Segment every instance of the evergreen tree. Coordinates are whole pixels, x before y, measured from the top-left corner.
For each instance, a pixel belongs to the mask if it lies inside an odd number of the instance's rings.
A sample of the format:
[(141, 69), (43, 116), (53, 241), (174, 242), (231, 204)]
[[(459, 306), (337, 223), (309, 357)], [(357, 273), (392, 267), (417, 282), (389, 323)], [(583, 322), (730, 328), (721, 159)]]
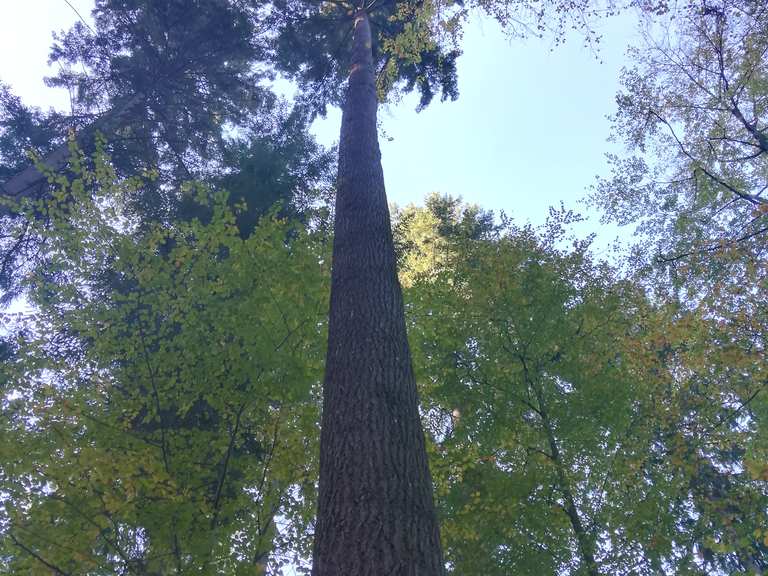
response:
[[(128, 204), (146, 222), (206, 216), (177, 193), (181, 182), (191, 179), (204, 180), (215, 186), (229, 188), (232, 204), (246, 202), (239, 219), (244, 237), (273, 203), (282, 201), (285, 215), (307, 216), (307, 208), (323, 200), (330, 188), (330, 156), (307, 132), (309, 116), (299, 105), (290, 109), (267, 88), (265, 36), (255, 15), (259, 7), (225, 0), (174, 1), (170, 2), (103, 0), (95, 3), (93, 29), (80, 22), (56, 39), (50, 58), (63, 70), (48, 81), (51, 86), (69, 89), (73, 108), (68, 115), (26, 108), (5, 86), (0, 94), (0, 177), (4, 178), (3, 193), (12, 203), (1, 206), (5, 225), (18, 216), (18, 200), (45, 198), (48, 180), (30, 163), (27, 153), (31, 148), (49, 169), (65, 172), (69, 161), (68, 134), (73, 132), (81, 149), (92, 152), (98, 131), (107, 139), (113, 164), (121, 178), (152, 171), (156, 176), (134, 192)], [(18, 294), (18, 279), (38, 252), (38, 241), (26, 226), (13, 236), (7, 227), (1, 244), (0, 284), (6, 301)]]

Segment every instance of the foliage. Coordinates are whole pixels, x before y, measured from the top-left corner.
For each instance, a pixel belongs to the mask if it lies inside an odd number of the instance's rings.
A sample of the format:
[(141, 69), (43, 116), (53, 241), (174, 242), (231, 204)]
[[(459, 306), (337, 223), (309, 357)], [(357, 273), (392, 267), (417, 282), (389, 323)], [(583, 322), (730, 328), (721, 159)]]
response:
[[(79, 126), (92, 121), (94, 112), (110, 108), (119, 113), (129, 100), (138, 102), (124, 111), (119, 130), (121, 147), (115, 161), (122, 168), (127, 156), (139, 156), (145, 163), (166, 166), (181, 179), (188, 179), (196, 164), (214, 158), (221, 143), (223, 127), (228, 123), (240, 126), (248, 115), (261, 112), (268, 103), (269, 91), (257, 85), (262, 76), (253, 68), (263, 49), (255, 38), (256, 32), (249, 11), (240, 3), (223, 0), (168, 1), (160, 3), (143, 0), (98, 0), (93, 11), (94, 29), (81, 22), (57, 37), (49, 58), (62, 66), (62, 72), (48, 80), (49, 85), (68, 89), (74, 98), (72, 114), (81, 119)], [(150, 162), (147, 154), (157, 155)]]
[[(195, 178), (229, 191), (232, 204), (246, 199), (247, 209), (237, 216), (242, 233), (247, 236), (257, 221), (277, 200), (283, 202), (283, 215), (310, 218), (309, 207), (327, 200), (332, 181), (332, 153), (318, 145), (308, 131), (308, 114), (275, 97), (266, 83), (264, 42), (255, 8), (238, 1), (210, 0), (160, 2), (104, 0), (95, 3), (93, 29), (81, 23), (57, 37), (50, 58), (60, 66), (60, 74), (47, 80), (51, 86), (69, 89), (72, 108), (68, 114), (27, 108), (4, 87), (0, 96), (0, 178), (9, 179), (30, 163), (29, 150), (42, 156), (65, 143), (69, 131), (76, 131), (80, 147), (92, 152), (97, 129), (107, 137), (113, 164), (121, 178), (152, 169), (158, 176), (133, 190), (125, 205), (146, 222), (205, 216), (205, 211), (187, 202), (176, 192), (183, 181)], [(7, 300), (19, 294), (19, 280), (38, 251), (38, 238), (28, 229), (3, 221), (0, 242), (0, 286)]]
[[(93, 159), (74, 154), (68, 174), (51, 175), (53, 196), (17, 207), (23, 217), (4, 221), (3, 242), (16, 259), (4, 259), (0, 282), (27, 290), (36, 310), (19, 320), (7, 316), (1, 348), (0, 571), (28, 574), (276, 574), (285, 560), (307, 560), (315, 495), (318, 409), (327, 298), (327, 241), (323, 235), (283, 217), (310, 215), (319, 191), (329, 192), (328, 156), (306, 133), (311, 115), (341, 100), (352, 7), (344, 2), (271, 2), (103, 0), (97, 3), (95, 31), (79, 25), (59, 39), (52, 58), (66, 67), (51, 83), (71, 88), (77, 108), (72, 119), (28, 109), (4, 89), (0, 149), (5, 177), (22, 165), (25, 147), (52, 148), (68, 122), (88, 122), (101, 107), (121, 108), (131, 96), (140, 96), (113, 143), (114, 169), (99, 149)], [(574, 216), (555, 211), (544, 230), (521, 227), (450, 198), (430, 197), (424, 209), (409, 207), (396, 213), (395, 233), (447, 557), (452, 574), (756, 574), (768, 571), (768, 461), (765, 341), (768, 325), (765, 237), (765, 7), (749, 0), (680, 7), (645, 0), (629, 3), (671, 18), (668, 40), (634, 53), (638, 67), (626, 73), (615, 126), (637, 156), (614, 160), (614, 178), (598, 186), (596, 201), (620, 222), (643, 220), (643, 255), (661, 256), (673, 281), (658, 273), (626, 279), (590, 256), (589, 243), (565, 237)], [(589, 20), (616, 5), (576, 1), (434, 2), (373, 2), (370, 11), (381, 99), (418, 88), (423, 107), (438, 93), (453, 99), (460, 26), (469, 8), (480, 8), (497, 17), (511, 33), (561, 33), (572, 24), (589, 32)], [(274, 69), (299, 81), (300, 105), (288, 111), (260, 84)], [(175, 185), (191, 173), (206, 184)]]
[(393, 219), (393, 233), (398, 262), (398, 271), (401, 285), (407, 288), (411, 287), (416, 280), (432, 277), (444, 267), (457, 240), (478, 240), (482, 238), (491, 238), (497, 229), (492, 212), (483, 211), (479, 207), (462, 205), (461, 200), (433, 193), (426, 198), (424, 208), (411, 204), (402, 209), (394, 208)]
[[(275, 573), (282, 560), (306, 561), (314, 503), (318, 400), (327, 278), (321, 262), (328, 254), (321, 237), (269, 215), (243, 240), (223, 197), (197, 185), (187, 190), (211, 209), (209, 222), (188, 221), (138, 234), (119, 208), (132, 183), (119, 181), (101, 158), (75, 182), (59, 179), (57, 198), (39, 207), (57, 224), (46, 228), (46, 266), (27, 279), (39, 311), (17, 326), (4, 371), (3, 444), (0, 490), (5, 494), (0, 530), (7, 536), (0, 557), (9, 571), (48, 574), (52, 564), (64, 573), (124, 574), (209, 573)], [(765, 570), (768, 498), (765, 488), (768, 448), (763, 431), (768, 405), (760, 393), (766, 382), (764, 355), (747, 319), (713, 317), (704, 302), (693, 310), (673, 302), (650, 302), (640, 286), (590, 258), (588, 241), (566, 242), (572, 215), (555, 212), (544, 230), (494, 223), (488, 214), (449, 198), (432, 196), (424, 208), (408, 207), (395, 218), (407, 282), (407, 312), (450, 573), (514, 574), (755, 574)]]
[(685, 410), (705, 420), (696, 431), (691, 415), (680, 427), (687, 431), (672, 451), (691, 475), (688, 495), (674, 515), (690, 527), (691, 539), (701, 538), (696, 547), (700, 567), (715, 574), (764, 573), (768, 561), (765, 536), (765, 505), (755, 486), (760, 486), (765, 462), (765, 336), (768, 323), (766, 253), (766, 127), (766, 61), (768, 14), (763, 3), (739, 0), (681, 5), (666, 23), (648, 22), (644, 46), (631, 52), (637, 65), (623, 74), (624, 91), (617, 97), (618, 111), (614, 119), (616, 136), (624, 139), (632, 156), (612, 156), (613, 176), (599, 184), (593, 198), (609, 218), (621, 223), (640, 222), (641, 242), (635, 256), (645, 266), (642, 279), (658, 299), (672, 298), (707, 324), (684, 327), (690, 341), (669, 350), (689, 364), (690, 386), (684, 390)]
[[(442, 90), (442, 100), (457, 98), (456, 62), (459, 52), (453, 44), (460, 12), (453, 2), (371, 2), (366, 8), (372, 28), (374, 65), (378, 74), (380, 97), (384, 97), (397, 84), (407, 91), (417, 88), (421, 94), (421, 107), (428, 105), (437, 90)], [(277, 30), (275, 64), (279, 71), (297, 80), (306, 95), (306, 103), (316, 111), (324, 115), (327, 105), (340, 105), (349, 65), (352, 21), (357, 4), (343, 2), (313, 2), (278, 0), (274, 4), (273, 16)]]
[[(765, 197), (768, 154), (768, 96), (768, 69), (765, 56), (768, 49), (768, 11), (762, 2), (725, 0), (684, 6), (671, 13), (668, 21), (652, 20), (646, 23), (645, 46), (629, 50), (635, 66), (622, 72), (623, 91), (617, 96), (618, 111), (614, 117), (615, 137), (624, 141), (632, 155), (608, 157), (613, 165), (613, 177), (600, 182), (592, 199), (604, 210), (606, 217), (620, 223), (641, 222), (640, 231), (645, 237), (642, 251), (672, 268), (683, 258), (700, 270), (714, 260), (718, 262), (707, 271), (725, 279), (732, 271), (725, 258), (717, 260), (718, 252), (730, 246), (764, 259), (767, 206)], [(685, 272), (675, 277), (684, 282)]]
[(410, 331), (422, 399), (432, 440), (432, 467), (443, 524), (444, 547), (453, 574), (663, 574), (759, 573), (765, 562), (764, 530), (768, 495), (759, 477), (765, 441), (761, 428), (765, 400), (756, 394), (766, 378), (761, 350), (747, 352), (729, 342), (725, 326), (673, 304), (651, 305), (639, 285), (618, 278), (610, 268), (590, 259), (587, 241), (565, 246), (564, 230), (572, 218), (555, 212), (542, 232), (507, 224), (500, 237), (480, 239), (441, 237), (451, 248), (438, 269), (419, 275), (409, 294)]
[(78, 178), (57, 177), (55, 197), (33, 207), (44, 214), (48, 225), (37, 219), (46, 250), (43, 262), (25, 282), (37, 311), (16, 327), (16, 354), (7, 371), (2, 408), (3, 448), (0, 457), (0, 492), (4, 493), (0, 526), (5, 536), (0, 554), (11, 573), (112, 574), (261, 574), (267, 566), (271, 574), (290, 556), (305, 556), (313, 508), (316, 467), (317, 386), (321, 367), (326, 296), (325, 245), (321, 238), (272, 214), (264, 217), (249, 237), (242, 239), (224, 195), (194, 184), (185, 191), (210, 207), (212, 218), (152, 227), (139, 235), (121, 207), (139, 181), (120, 181), (101, 153), (90, 170), (81, 158), (73, 161)]
[(0, 166), (0, 179), (4, 181), (8, 179), (25, 168), (30, 163), (27, 151), (30, 147), (42, 153), (48, 152), (60, 143), (60, 138), (66, 131), (66, 123), (62, 115), (54, 113), (46, 114), (37, 109), (25, 107), (18, 97), (14, 96), (8, 86), (0, 83), (0, 158), (3, 162)]

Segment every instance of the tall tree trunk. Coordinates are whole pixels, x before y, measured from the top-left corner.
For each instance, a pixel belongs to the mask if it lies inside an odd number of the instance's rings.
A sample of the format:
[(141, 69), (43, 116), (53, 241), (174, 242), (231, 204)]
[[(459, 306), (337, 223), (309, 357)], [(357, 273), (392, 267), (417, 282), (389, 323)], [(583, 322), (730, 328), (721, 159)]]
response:
[(313, 558), (313, 576), (439, 576), (444, 571), (430, 478), (407, 339), (401, 291), (396, 272), (396, 264), (377, 135), (377, 100), (368, 17), (362, 9), (355, 14), (352, 64), (342, 119), (335, 218), (328, 350), (325, 376), (321, 438), (319, 502)]

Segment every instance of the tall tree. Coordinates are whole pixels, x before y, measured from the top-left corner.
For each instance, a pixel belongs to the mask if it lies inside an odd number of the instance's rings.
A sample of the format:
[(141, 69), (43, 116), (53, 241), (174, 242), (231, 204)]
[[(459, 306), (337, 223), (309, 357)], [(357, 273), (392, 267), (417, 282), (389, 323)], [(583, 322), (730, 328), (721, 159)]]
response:
[[(459, 4), (422, 2), (378, 3), (351, 6), (340, 3), (275, 2), (266, 16), (277, 19), (277, 65), (301, 78), (306, 102), (318, 110), (340, 96), (343, 79), (349, 66), (340, 144), (329, 342), (324, 392), (319, 509), (313, 568), (316, 574), (441, 574), (443, 567), (432, 501), (430, 480), (407, 341), (376, 132), (377, 100), (392, 88), (419, 89), (425, 106), (440, 87), (445, 97), (456, 97), (455, 60), (458, 54), (450, 41), (463, 12)], [(160, 54), (183, 55), (186, 45), (168, 44), (156, 21), (150, 18), (143, 33), (131, 38), (141, 50), (144, 65), (153, 65)], [(581, 18), (590, 5), (586, 0), (563, 0), (550, 3), (561, 24), (571, 9)], [(118, 2), (125, 18), (116, 29), (117, 51), (124, 47), (121, 30), (135, 16), (132, 2)], [(513, 8), (532, 12), (534, 24), (542, 21), (538, 2), (515, 1)], [(171, 168), (185, 167), (171, 137), (168, 148)], [(160, 121), (158, 131), (176, 136), (172, 121)], [(502, 19), (510, 18), (507, 4), (489, 8)], [(238, 36), (240, 18), (220, 31)], [(159, 101), (175, 103), (174, 94), (155, 94)], [(205, 164), (206, 143), (193, 153)], [(175, 2), (168, 5), (184, 16), (185, 3)], [(127, 77), (139, 82), (138, 69), (132, 68)], [(188, 120), (183, 110), (177, 118), (183, 128)], [(207, 88), (194, 81), (185, 85), (197, 90)], [(176, 68), (159, 68), (172, 75)], [(183, 69), (193, 78), (195, 70)], [(160, 9), (159, 22), (167, 15)], [(379, 34), (371, 34), (372, 23)]]
[(122, 170), (153, 165), (181, 179), (200, 174), (205, 162), (215, 160), (221, 152), (222, 130), (225, 125), (241, 126), (244, 119), (268, 108), (272, 97), (269, 90), (258, 83), (265, 75), (255, 67), (265, 48), (246, 4), (226, 0), (195, 0), (191, 2), (176, 0), (160, 3), (143, 0), (97, 0), (92, 13), (94, 26), (78, 21), (69, 31), (57, 35), (49, 59), (60, 66), (59, 74), (46, 80), (50, 86), (66, 89), (71, 93), (70, 128), (79, 132), (97, 122), (109, 124), (109, 139), (114, 144), (113, 162)]
[[(691, 483), (691, 501), (704, 509), (696, 518), (686, 519), (708, 538), (698, 544), (707, 569), (733, 573), (763, 570), (767, 562), (762, 530), (744, 531), (743, 504), (724, 501), (725, 494), (747, 494), (762, 476), (768, 457), (761, 445), (765, 446), (768, 381), (754, 368), (765, 364), (768, 305), (765, 295), (768, 284), (768, 204), (764, 193), (768, 190), (768, 6), (751, 0), (724, 0), (708, 2), (680, 3), (665, 22), (647, 23), (644, 44), (632, 52), (634, 66), (623, 74), (624, 90), (618, 95), (615, 134), (627, 144), (628, 154), (612, 156), (613, 174), (599, 184), (593, 197), (608, 218), (623, 223), (639, 223), (640, 244), (635, 253), (652, 291), (673, 293), (685, 308), (716, 322), (700, 337), (718, 345), (710, 354), (723, 357), (722, 377), (706, 386), (696, 382), (689, 399), (712, 410), (713, 429), (749, 432), (755, 441), (719, 445), (707, 455), (688, 433), (680, 439), (678, 453), (698, 454), (696, 468), (701, 472)], [(737, 357), (748, 358), (743, 373)]]
[(367, 574), (439, 575), (444, 571), (429, 472), (408, 343), (379, 150), (376, 119), (377, 98), (370, 23), (365, 9), (355, 11), (350, 75), (341, 128), (334, 239), (328, 349), (324, 385), (318, 510), (312, 572), (316, 576)]
[[(565, 242), (570, 217), (558, 213), (540, 230), (507, 224), (488, 238), (471, 239), (480, 226), (461, 226), (467, 213), (454, 212), (454, 226), (440, 226), (444, 219), (429, 207), (408, 210), (415, 234), (403, 231), (419, 245), (406, 261), (411, 282), (406, 297), (416, 371), (422, 393), (446, 555), (452, 574), (712, 574), (759, 573), (766, 563), (764, 535), (768, 494), (758, 477), (765, 472), (760, 460), (765, 440), (758, 423), (763, 407), (749, 405), (754, 381), (765, 377), (760, 352), (739, 349), (719, 323), (697, 311), (686, 311), (673, 301), (650, 301), (640, 283), (620, 278), (613, 269), (589, 256), (589, 242)], [(431, 222), (433, 234), (423, 232)]]
[(730, 247), (764, 257), (768, 209), (766, 168), (768, 164), (768, 9), (765, 3), (748, 0), (721, 0), (709, 2), (682, 3), (665, 18), (645, 21), (642, 44), (629, 51), (633, 66), (623, 71), (614, 122), (614, 136), (625, 143), (630, 154), (609, 156), (614, 174), (597, 185), (593, 200), (605, 211), (606, 217), (621, 223), (639, 222), (646, 246), (645, 253), (654, 256), (660, 263), (673, 265), (680, 261), (706, 263)]
[[(319, 499), (313, 570), (315, 576), (365, 574), (442, 574), (444, 570), (409, 350), (377, 136), (376, 119), (378, 101), (394, 89), (421, 91), (420, 108), (428, 104), (439, 87), (444, 99), (457, 97), (455, 64), (458, 52), (454, 46), (464, 12), (461, 2), (340, 2), (314, 3), (278, 1), (274, 11), (282, 29), (278, 36), (277, 65), (300, 81), (305, 100), (321, 113), (327, 104), (340, 102), (344, 77), (348, 69), (341, 127), (335, 218), (328, 352), (324, 385)], [(561, 27), (573, 11), (590, 11), (589, 2), (559, 1), (550, 4)], [(533, 2), (522, 0), (512, 8), (519, 13), (531, 12), (535, 23), (544, 22), (544, 12)], [(490, 4), (484, 6), (506, 23), (520, 21), (510, 17), (508, 6)]]

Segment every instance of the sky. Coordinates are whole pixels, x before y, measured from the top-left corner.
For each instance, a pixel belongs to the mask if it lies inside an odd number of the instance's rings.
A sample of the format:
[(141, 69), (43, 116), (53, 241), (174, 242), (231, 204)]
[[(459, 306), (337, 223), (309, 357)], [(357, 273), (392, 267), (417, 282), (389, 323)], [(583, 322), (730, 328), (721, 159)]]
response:
[[(554, 46), (552, 39), (508, 39), (491, 18), (473, 17), (466, 27), (458, 67), (460, 98), (454, 102), (434, 102), (425, 110), (417, 114), (415, 94), (394, 105), (381, 106), (379, 114), (385, 137), (381, 138), (382, 157), (389, 200), (399, 205), (419, 203), (432, 191), (462, 197), (465, 201), (512, 216), (517, 222), (543, 223), (550, 207), (561, 203), (591, 217), (578, 234), (597, 233), (599, 247), (605, 247), (617, 236), (617, 228), (599, 225), (598, 216), (580, 202), (598, 174), (608, 175), (604, 154), (614, 148), (606, 140), (611, 129), (607, 116), (614, 111), (620, 68), (626, 64), (625, 50), (637, 37), (632, 13), (599, 22), (602, 40), (599, 52), (584, 48), (577, 32), (568, 36), (564, 45)], [(46, 64), (53, 31), (67, 30), (78, 18), (75, 9), (88, 20), (94, 0), (0, 0), (0, 79), (28, 104), (67, 110), (67, 91), (45, 87), (42, 78), (56, 72)], [(339, 110), (332, 110), (326, 118), (312, 128), (320, 141), (329, 145), (337, 142), (340, 119)]]

